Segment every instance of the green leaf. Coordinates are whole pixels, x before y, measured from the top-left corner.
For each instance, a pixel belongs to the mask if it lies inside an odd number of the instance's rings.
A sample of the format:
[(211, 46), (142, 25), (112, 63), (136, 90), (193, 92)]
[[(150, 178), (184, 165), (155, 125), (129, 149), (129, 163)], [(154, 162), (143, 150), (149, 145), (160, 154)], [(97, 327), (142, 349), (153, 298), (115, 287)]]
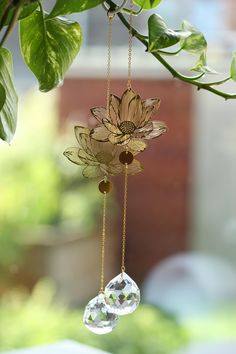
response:
[(207, 74), (217, 74), (217, 72), (213, 69), (207, 66), (206, 52), (202, 52), (199, 57), (196, 64), (191, 70), (194, 71)]
[(168, 28), (162, 17), (156, 14), (154, 14), (149, 17), (148, 23), (149, 33), (149, 44), (148, 51), (150, 52), (154, 52), (159, 50), (165, 48), (172, 46), (178, 43), (181, 39), (182, 38), (184, 38), (189, 34), (181, 31), (175, 31), (171, 29)]
[(1, 139), (10, 143), (12, 139), (16, 129), (17, 115), (17, 108), (18, 100), (16, 92), (13, 83), (13, 73), (12, 56), (8, 49), (0, 48), (0, 139)]
[(5, 103), (6, 99), (6, 92), (4, 87), (0, 82), (0, 111), (1, 111)]
[(232, 61), (231, 63), (230, 74), (233, 81), (236, 81), (236, 52), (234, 52), (233, 55)]
[(204, 36), (199, 30), (192, 26), (189, 22), (185, 21), (183, 21), (181, 26), (181, 30), (182, 30), (189, 33), (189, 37), (188, 35), (187, 37), (182, 39), (180, 43), (182, 49), (190, 53), (195, 54), (199, 54), (207, 50), (207, 42)]
[[(36, 1), (35, 3), (31, 3), (23, 5), (19, 16), (19, 20), (22, 19), (23, 19), (31, 15), (38, 7), (38, 3)], [(16, 9), (16, 7), (15, 6), (11, 6), (11, 8), (7, 16), (4, 21), (4, 26), (9, 25), (15, 13)], [(3, 11), (3, 6), (2, 8), (0, 7), (0, 15), (1, 13), (1, 8)]]
[(80, 26), (78, 23), (69, 21), (64, 19), (45, 18), (44, 14), (40, 11), (36, 11), (30, 16), (25, 19), (20, 21), (20, 39), (22, 52), (25, 62), (38, 79), (40, 87), (40, 90), (46, 92), (60, 85), (63, 81), (65, 73), (68, 69), (79, 52), (82, 40), (82, 35)]
[(134, 0), (134, 3), (138, 5), (142, 8), (147, 10), (152, 9), (158, 7), (162, 0)]
[(67, 1), (63, 0), (57, 0), (57, 1), (49, 16), (50, 18), (58, 16), (67, 15), (74, 13), (82, 12), (97, 6), (105, 1), (103, 0), (71, 0)]

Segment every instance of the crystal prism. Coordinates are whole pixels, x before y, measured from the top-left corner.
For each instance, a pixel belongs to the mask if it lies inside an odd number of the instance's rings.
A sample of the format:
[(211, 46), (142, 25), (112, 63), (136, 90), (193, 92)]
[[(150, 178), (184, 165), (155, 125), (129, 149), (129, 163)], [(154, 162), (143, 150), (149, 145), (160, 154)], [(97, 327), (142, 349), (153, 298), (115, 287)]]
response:
[(129, 314), (136, 310), (139, 304), (140, 300), (140, 291), (136, 283), (124, 272), (123, 272), (110, 281), (106, 287), (104, 292), (105, 298), (106, 303), (110, 311), (111, 311), (118, 315), (124, 315)]
[(101, 293), (90, 301), (85, 308), (83, 320), (84, 324), (88, 329), (94, 333), (99, 334), (106, 334), (112, 331), (117, 324), (118, 318), (118, 316), (110, 311), (107, 306), (104, 299), (104, 294)]

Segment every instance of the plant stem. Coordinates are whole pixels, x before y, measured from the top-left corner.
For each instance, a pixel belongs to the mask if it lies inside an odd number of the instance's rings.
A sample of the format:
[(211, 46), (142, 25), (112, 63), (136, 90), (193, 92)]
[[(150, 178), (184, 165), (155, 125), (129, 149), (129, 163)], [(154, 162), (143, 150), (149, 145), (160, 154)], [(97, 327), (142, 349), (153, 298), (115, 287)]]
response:
[[(215, 85), (219, 85), (229, 80), (230, 78), (225, 79), (218, 82), (209, 83), (205, 83), (197, 80), (203, 76), (203, 74), (198, 77), (190, 77), (182, 75), (181, 73), (176, 70), (157, 52), (154, 52), (150, 54), (152, 54), (170, 73), (175, 78), (179, 79), (179, 80), (187, 83), (197, 87), (198, 90), (202, 89), (210, 92), (225, 99), (225, 100), (230, 99), (236, 99), (236, 94), (227, 93), (216, 89), (211, 86)], [(148, 41), (147, 41), (145, 36), (141, 35), (138, 31), (133, 28), (130, 30), (132, 31), (132, 35), (137, 39), (146, 47), (146, 51), (148, 51)], [(117, 14), (120, 20), (128, 30), (130, 28), (129, 22), (126, 19), (122, 13)], [(108, 2), (111, 6), (115, 6), (111, 0), (107, 0), (107, 4)]]
[[(137, 16), (142, 13), (143, 10), (140, 6), (139, 10), (135, 11), (132, 12), (133, 17), (134, 16)], [(130, 14), (130, 10), (126, 8), (124, 8), (120, 11), (127, 14)]]
[(2, 47), (14, 29), (18, 19), (21, 11), (22, 9), (23, 3), (24, 5), (25, 0), (22, 0), (21, 2), (20, 0), (16, 7), (14, 15), (11, 20), (9, 25), (6, 30), (2, 38), (0, 43), (0, 47)]
[(231, 81), (231, 77), (228, 77), (219, 81), (207, 83), (208, 82), (201, 83), (205, 85), (215, 86), (220, 85), (229, 81), (230, 79)]
[(158, 50), (159, 54), (170, 56), (174, 56), (178, 54), (182, 51), (182, 48), (178, 49), (178, 50), (174, 52), (170, 52), (161, 50)]

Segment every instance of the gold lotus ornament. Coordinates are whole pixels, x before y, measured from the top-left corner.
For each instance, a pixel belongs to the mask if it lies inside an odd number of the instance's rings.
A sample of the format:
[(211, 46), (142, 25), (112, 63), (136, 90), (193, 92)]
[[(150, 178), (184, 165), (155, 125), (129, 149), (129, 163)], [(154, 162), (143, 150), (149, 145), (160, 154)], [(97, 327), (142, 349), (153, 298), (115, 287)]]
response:
[[(124, 150), (122, 146), (116, 146), (110, 143), (109, 141), (105, 142), (100, 142), (93, 139), (91, 135), (91, 129), (80, 126), (75, 126), (75, 135), (78, 142), (79, 147), (74, 147), (68, 148), (64, 151), (64, 155), (72, 162), (76, 164), (84, 167), (83, 172), (83, 176), (87, 178), (94, 178), (108, 176), (113, 176), (124, 172), (124, 165), (119, 161), (119, 157), (122, 151)], [(129, 166), (129, 174), (134, 175), (142, 171), (143, 167), (138, 160), (134, 159), (132, 163)], [(137, 151), (132, 154), (137, 155)]]
[(109, 113), (105, 107), (96, 107), (91, 109), (91, 112), (100, 125), (93, 129), (91, 133), (92, 138), (103, 143), (108, 141), (115, 145), (127, 145), (129, 150), (142, 152), (146, 147), (146, 142), (143, 140), (157, 138), (167, 131), (167, 127), (166, 124), (160, 121), (152, 121), (150, 120), (153, 114), (157, 112), (160, 105), (160, 99), (150, 99), (142, 100), (141, 97), (130, 88), (123, 93), (121, 99), (111, 93), (109, 103)]

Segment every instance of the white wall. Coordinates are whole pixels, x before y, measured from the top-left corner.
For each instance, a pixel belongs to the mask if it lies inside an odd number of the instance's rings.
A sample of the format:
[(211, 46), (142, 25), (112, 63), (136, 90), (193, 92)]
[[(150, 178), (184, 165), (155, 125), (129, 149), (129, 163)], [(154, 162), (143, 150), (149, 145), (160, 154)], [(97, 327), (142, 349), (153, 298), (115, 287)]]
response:
[[(192, 224), (191, 245), (194, 250), (206, 251), (224, 256), (236, 263), (235, 251), (236, 247), (236, 100), (226, 101), (207, 92), (195, 92), (194, 96), (195, 104), (195, 109), (193, 129), (193, 159), (192, 163), (193, 169), (192, 174), (193, 182), (192, 205)], [(236, 92), (236, 82), (226, 86), (229, 90)]]

